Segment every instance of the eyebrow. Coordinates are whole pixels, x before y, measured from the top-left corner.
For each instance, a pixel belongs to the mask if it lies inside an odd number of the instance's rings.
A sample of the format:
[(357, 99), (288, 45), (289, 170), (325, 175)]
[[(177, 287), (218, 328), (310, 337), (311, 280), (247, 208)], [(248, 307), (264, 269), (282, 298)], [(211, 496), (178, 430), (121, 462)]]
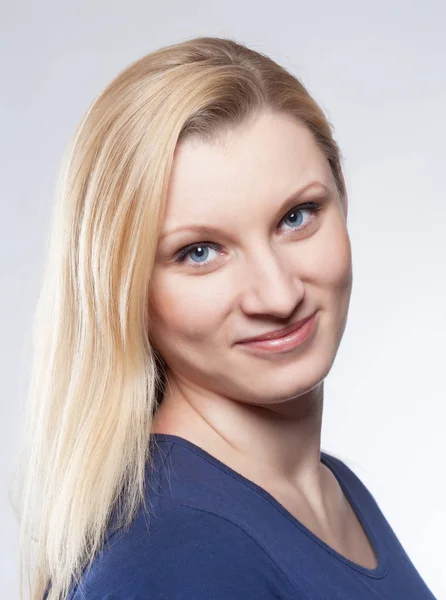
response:
[[(276, 219), (285, 211), (289, 208), (291, 209), (296, 201), (300, 198), (300, 196), (310, 188), (318, 186), (317, 187), (323, 188), (324, 193), (328, 193), (330, 190), (326, 185), (319, 181), (312, 181), (307, 184), (287, 197), (276, 213)], [(184, 231), (188, 231), (213, 235), (222, 233), (222, 230), (216, 226), (208, 225), (190, 224), (192, 225), (187, 225), (162, 233), (160, 240), (164, 240), (174, 234)]]

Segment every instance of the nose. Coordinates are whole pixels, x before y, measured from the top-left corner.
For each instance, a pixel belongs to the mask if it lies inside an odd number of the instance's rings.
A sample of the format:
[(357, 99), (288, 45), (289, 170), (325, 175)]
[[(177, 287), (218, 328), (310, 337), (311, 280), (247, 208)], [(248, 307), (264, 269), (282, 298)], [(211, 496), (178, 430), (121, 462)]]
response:
[(271, 247), (261, 250), (258, 245), (254, 256), (245, 261), (241, 274), (241, 302), (243, 311), (248, 314), (267, 314), (276, 316), (280, 318), (288, 318), (305, 295), (305, 287), (296, 267), (296, 261), (287, 260), (278, 250), (274, 251)]

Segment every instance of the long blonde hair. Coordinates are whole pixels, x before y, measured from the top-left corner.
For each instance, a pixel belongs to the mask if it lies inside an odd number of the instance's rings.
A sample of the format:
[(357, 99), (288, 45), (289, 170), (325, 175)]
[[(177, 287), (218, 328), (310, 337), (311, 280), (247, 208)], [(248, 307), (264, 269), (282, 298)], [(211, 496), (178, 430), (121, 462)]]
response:
[(118, 527), (128, 527), (144, 497), (145, 468), (151, 459), (148, 442), (154, 413), (163, 396), (163, 361), (150, 341), (149, 289), (175, 149), (179, 140), (191, 134), (210, 141), (226, 128), (235, 127), (256, 112), (265, 109), (291, 114), (309, 127), (330, 164), (341, 198), (346, 196), (340, 153), (332, 134), (332, 125), (300, 81), (293, 74), (266, 56), (228, 38), (199, 37), (159, 49), (139, 59), (122, 71), (97, 97), (81, 121), (66, 152), (59, 176), (41, 289), (33, 323), (33, 353), (25, 422), (22, 434), (15, 508), (21, 524), (21, 599), (25, 598), (24, 581), (32, 600), (41, 600), (49, 585), (48, 600), (65, 599), (70, 585), (102, 547), (112, 512), (119, 504)]

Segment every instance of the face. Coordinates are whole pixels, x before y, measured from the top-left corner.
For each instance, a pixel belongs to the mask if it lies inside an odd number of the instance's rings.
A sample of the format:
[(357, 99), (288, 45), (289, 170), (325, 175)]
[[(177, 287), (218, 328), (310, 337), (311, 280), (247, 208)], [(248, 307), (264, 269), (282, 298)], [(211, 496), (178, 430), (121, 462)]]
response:
[[(210, 391), (241, 402), (266, 406), (291, 400), (318, 388), (331, 368), (345, 327), (352, 285), (351, 248), (346, 224), (347, 208), (341, 201), (327, 160), (307, 128), (289, 116), (276, 113), (262, 113), (213, 144), (186, 137), (177, 145), (151, 291), (150, 304), (153, 325), (151, 339), (168, 365), (168, 378), (205, 394)], [(317, 312), (313, 331), (304, 343), (290, 350), (279, 352), (260, 352), (238, 342), (244, 339), (282, 328)]]

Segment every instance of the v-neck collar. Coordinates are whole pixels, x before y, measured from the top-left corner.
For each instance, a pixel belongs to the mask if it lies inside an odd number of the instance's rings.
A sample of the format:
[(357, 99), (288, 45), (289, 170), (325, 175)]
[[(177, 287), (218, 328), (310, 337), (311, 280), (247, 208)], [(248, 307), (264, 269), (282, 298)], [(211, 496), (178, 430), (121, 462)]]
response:
[(378, 563), (376, 569), (369, 569), (349, 559), (338, 552), (317, 536), (279, 502), (275, 497), (262, 487), (233, 469), (196, 444), (178, 435), (162, 433), (152, 433), (151, 437), (158, 441), (168, 441), (185, 447), (223, 471), (235, 478), (245, 485), (253, 489), (264, 497), (277, 509), (312, 540), (326, 551), (356, 571), (368, 577), (379, 579), (384, 577), (388, 571), (385, 547), (374, 533), (367, 515), (362, 509), (357, 499), (348, 486), (344, 476), (333, 457), (321, 450), (321, 461), (332, 473), (338, 482), (342, 490), (364, 530), (377, 558)]

